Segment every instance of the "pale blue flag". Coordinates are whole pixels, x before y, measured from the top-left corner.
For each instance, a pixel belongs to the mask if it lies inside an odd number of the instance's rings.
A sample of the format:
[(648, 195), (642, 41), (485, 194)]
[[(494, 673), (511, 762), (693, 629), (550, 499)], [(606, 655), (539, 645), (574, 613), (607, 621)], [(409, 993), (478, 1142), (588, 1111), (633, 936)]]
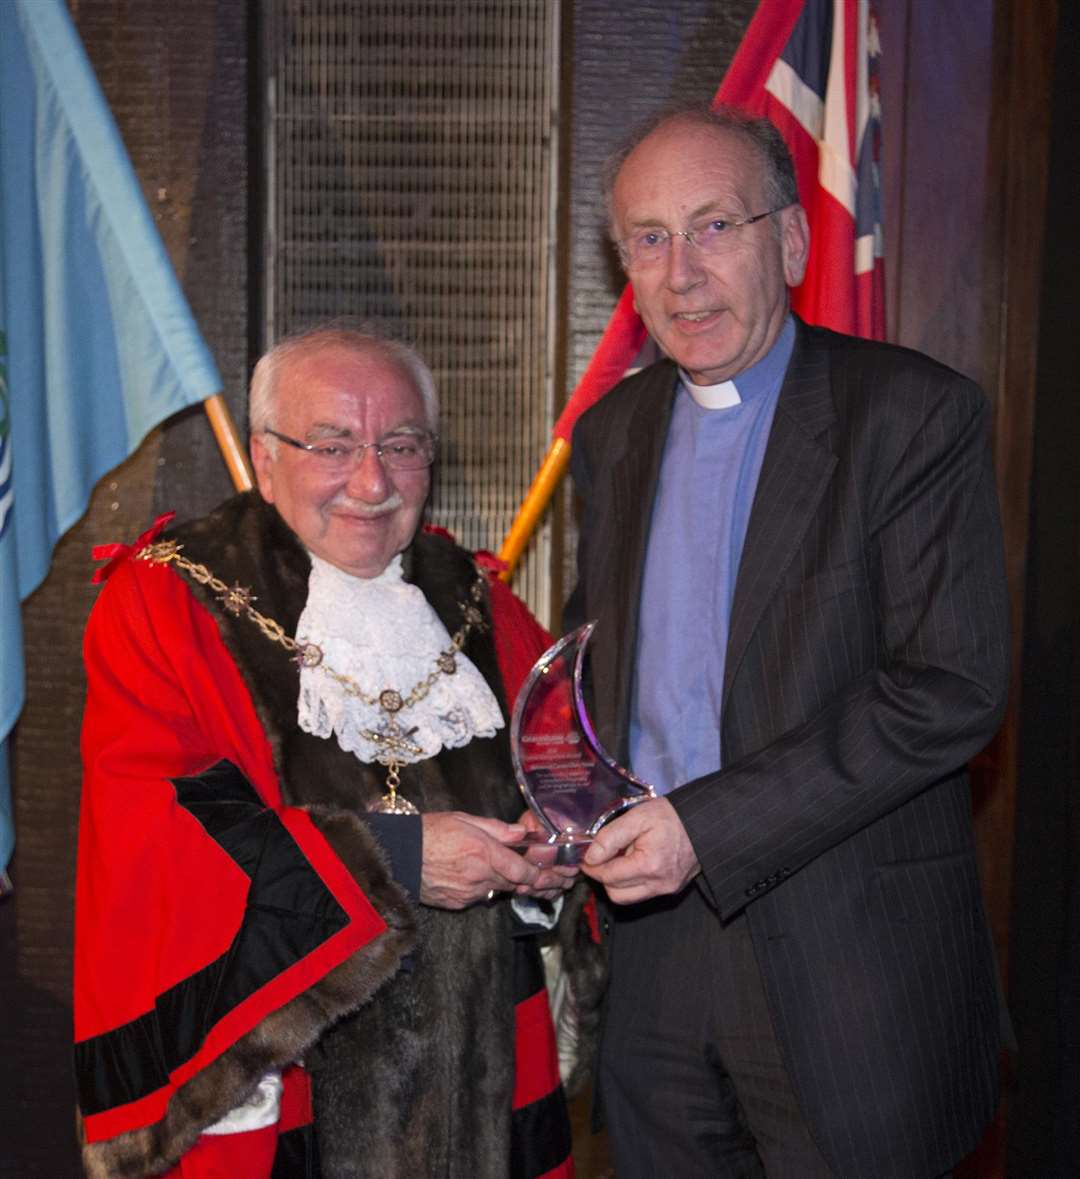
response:
[(170, 415), (221, 390), (220, 377), (190, 313), (142, 194), (116, 127), (63, 0), (0, 0), (0, 325), (7, 355), (0, 358), (0, 607), (0, 874), (7, 865), (13, 845), (6, 742), (23, 704), (24, 684), (20, 604), (46, 577), (55, 541), (84, 514), (92, 487), (100, 477), (127, 457), (153, 427)]

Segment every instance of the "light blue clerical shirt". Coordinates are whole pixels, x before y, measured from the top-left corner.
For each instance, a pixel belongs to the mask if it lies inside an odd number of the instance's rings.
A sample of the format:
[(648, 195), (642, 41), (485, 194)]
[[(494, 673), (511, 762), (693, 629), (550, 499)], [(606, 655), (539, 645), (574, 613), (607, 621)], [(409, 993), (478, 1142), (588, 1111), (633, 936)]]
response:
[(641, 595), (630, 727), (631, 770), (662, 793), (721, 767), (720, 723), (725, 660), (731, 608), (744, 539), (778, 396), (794, 344), (795, 328), (790, 316), (767, 355), (729, 383), (705, 388), (693, 386), (684, 372), (676, 393), (651, 519)]

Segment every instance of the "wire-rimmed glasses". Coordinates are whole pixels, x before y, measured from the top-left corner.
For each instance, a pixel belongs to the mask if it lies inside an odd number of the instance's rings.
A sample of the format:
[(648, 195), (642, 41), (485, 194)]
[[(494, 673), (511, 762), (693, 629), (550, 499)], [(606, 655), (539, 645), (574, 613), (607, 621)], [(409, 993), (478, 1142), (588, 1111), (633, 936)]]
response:
[(432, 465), (436, 454), (437, 436), (428, 431), (399, 429), (374, 442), (357, 442), (338, 437), (308, 443), (267, 427), (263, 432), (311, 456), (327, 472), (336, 472), (351, 469), (356, 461), (362, 461), (365, 450), (373, 449), (386, 468), (405, 471), (424, 469)]
[(664, 261), (669, 257), (673, 237), (682, 237), (690, 245), (705, 255), (712, 256), (721, 255), (737, 243), (737, 230), (762, 220), (782, 210), (785, 204), (742, 219), (734, 219), (711, 217), (698, 222), (684, 230), (671, 230), (658, 226), (646, 226), (615, 242), (624, 267), (628, 270), (643, 269)]

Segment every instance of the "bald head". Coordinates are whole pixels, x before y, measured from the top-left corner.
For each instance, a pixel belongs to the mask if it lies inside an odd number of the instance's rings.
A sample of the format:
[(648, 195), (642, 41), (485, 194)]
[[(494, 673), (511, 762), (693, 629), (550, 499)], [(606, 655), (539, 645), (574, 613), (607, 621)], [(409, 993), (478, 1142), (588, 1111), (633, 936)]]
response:
[(729, 132), (741, 138), (760, 159), (763, 170), (764, 197), (770, 207), (781, 207), (799, 202), (799, 196), (793, 160), (782, 135), (770, 120), (751, 116), (733, 107), (722, 105), (714, 108), (703, 104), (694, 104), (659, 112), (638, 127), (605, 162), (602, 175), (603, 192), (610, 220), (615, 181), (625, 161), (642, 142), (667, 125), (697, 126), (722, 132)]

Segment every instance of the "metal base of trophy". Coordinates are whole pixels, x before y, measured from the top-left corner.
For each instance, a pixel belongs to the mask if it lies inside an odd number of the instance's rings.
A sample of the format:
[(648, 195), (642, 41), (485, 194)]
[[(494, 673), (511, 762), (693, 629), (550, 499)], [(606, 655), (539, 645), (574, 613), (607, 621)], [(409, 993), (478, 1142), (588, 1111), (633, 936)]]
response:
[(567, 832), (552, 836), (537, 832), (530, 832), (522, 840), (509, 846), (521, 852), (529, 862), (543, 868), (555, 866), (577, 866), (593, 841), (593, 836), (587, 834)]

